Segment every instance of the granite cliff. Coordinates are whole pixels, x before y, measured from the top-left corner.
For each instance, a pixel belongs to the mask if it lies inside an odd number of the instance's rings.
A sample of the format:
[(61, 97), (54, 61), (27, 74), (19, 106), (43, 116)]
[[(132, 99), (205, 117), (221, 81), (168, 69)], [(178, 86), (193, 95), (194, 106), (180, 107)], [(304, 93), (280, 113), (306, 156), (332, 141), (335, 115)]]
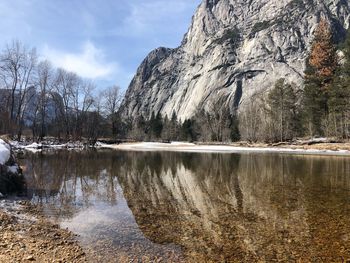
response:
[(266, 92), (273, 86), (277, 79), (282, 77), (301, 86), (306, 56), (311, 45), (314, 31), (321, 17), (329, 21), (334, 32), (335, 41), (339, 42), (344, 39), (349, 23), (350, 5), (348, 0), (204, 0), (193, 17), (191, 25), (180, 46), (176, 49), (160, 48), (154, 50), (147, 56), (140, 66), (127, 91), (120, 111), (124, 117), (135, 117), (141, 114), (148, 119), (154, 111), (170, 116), (174, 110), (182, 120), (190, 117), (199, 109), (206, 109), (220, 99), (232, 110), (239, 109), (246, 103), (253, 94)]

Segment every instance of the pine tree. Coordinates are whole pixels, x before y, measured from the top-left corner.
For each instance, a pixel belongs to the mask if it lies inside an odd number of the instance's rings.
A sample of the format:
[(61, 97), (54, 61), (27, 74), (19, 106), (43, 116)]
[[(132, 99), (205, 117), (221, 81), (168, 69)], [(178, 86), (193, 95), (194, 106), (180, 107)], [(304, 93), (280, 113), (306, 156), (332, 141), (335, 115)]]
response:
[(344, 56), (344, 61), (337, 73), (334, 83), (330, 92), (329, 107), (331, 119), (333, 134), (338, 137), (349, 139), (350, 135), (350, 76), (350, 31), (349, 31), (343, 48)]
[(148, 126), (146, 121), (142, 114), (140, 116), (136, 117), (136, 119), (132, 121), (132, 126), (129, 131), (129, 136), (134, 139), (139, 141), (143, 141), (148, 139), (147, 136), (148, 130)]
[(238, 118), (236, 114), (231, 114), (230, 117), (230, 127), (229, 125), (230, 131), (230, 138), (232, 142), (236, 142), (240, 140), (241, 138), (239, 128), (239, 123)]
[(322, 19), (319, 24), (317, 30), (316, 28), (315, 37), (312, 46), (310, 55), (307, 61), (305, 73), (304, 106), (308, 124), (311, 135), (317, 134), (322, 136), (324, 133), (324, 129), (322, 126), (324, 118), (325, 120), (329, 112), (328, 103), (330, 88), (338, 66), (338, 59), (335, 47), (333, 43), (331, 30), (329, 24), (326, 20)]
[(152, 112), (151, 117), (147, 122), (146, 127), (147, 125), (146, 132), (149, 136), (147, 137), (150, 137), (146, 139), (151, 140), (154, 134), (153, 130), (155, 125), (154, 126), (155, 120), (155, 114), (156, 113)]
[(274, 87), (270, 92), (268, 96), (267, 102), (269, 110), (268, 112), (272, 122), (275, 126), (274, 134), (278, 135), (278, 140), (283, 141), (291, 139), (295, 136), (298, 125), (296, 116), (297, 114), (296, 110), (297, 106), (297, 98), (295, 89), (295, 85), (287, 83), (285, 79), (279, 79), (276, 83)]
[(182, 125), (181, 130), (181, 138), (182, 140), (191, 142), (196, 141), (197, 138), (196, 133), (194, 130), (194, 121), (189, 119), (186, 119)]
[(175, 111), (173, 111), (170, 122), (170, 140), (175, 141), (179, 139), (179, 127), (177, 115)]
[(320, 21), (320, 22), (316, 30), (309, 61), (310, 66), (314, 69), (314, 73), (321, 81), (322, 87), (324, 91), (327, 91), (333, 78), (338, 65), (338, 57), (336, 52), (336, 48), (333, 42), (331, 29), (329, 23), (324, 19)]
[(151, 134), (154, 139), (158, 139), (162, 137), (161, 136), (163, 128), (163, 121), (162, 116), (160, 112), (155, 116), (154, 112), (152, 112), (151, 118), (149, 122), (149, 126), (151, 131)]
[(167, 115), (165, 115), (165, 117), (163, 119), (163, 127), (161, 136), (162, 140), (162, 141), (166, 142), (170, 142), (171, 140), (171, 133), (170, 135), (171, 129), (171, 124), (170, 120), (169, 120)]

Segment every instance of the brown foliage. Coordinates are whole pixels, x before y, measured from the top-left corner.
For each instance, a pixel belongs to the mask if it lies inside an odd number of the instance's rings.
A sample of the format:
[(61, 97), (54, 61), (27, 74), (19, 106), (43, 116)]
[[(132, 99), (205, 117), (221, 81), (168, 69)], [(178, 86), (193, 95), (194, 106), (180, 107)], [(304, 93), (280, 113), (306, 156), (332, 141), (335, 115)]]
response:
[(310, 56), (309, 61), (310, 66), (314, 68), (316, 72), (317, 77), (322, 78), (325, 84), (330, 82), (334, 75), (336, 69), (338, 65), (338, 59), (335, 47), (332, 40), (332, 35), (329, 23), (326, 20), (322, 19), (319, 24), (317, 29), (316, 29), (314, 42), (313, 43)]

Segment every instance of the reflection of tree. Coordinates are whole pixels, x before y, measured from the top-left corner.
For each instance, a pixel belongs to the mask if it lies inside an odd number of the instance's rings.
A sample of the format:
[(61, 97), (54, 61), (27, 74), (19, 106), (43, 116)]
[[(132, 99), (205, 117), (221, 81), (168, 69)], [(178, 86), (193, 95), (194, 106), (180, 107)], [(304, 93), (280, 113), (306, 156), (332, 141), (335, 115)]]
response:
[(49, 153), (34, 155), (29, 153), (24, 164), (26, 167), (26, 176), (28, 180), (28, 187), (36, 202), (50, 208), (50, 213), (54, 213), (57, 216), (71, 217), (78, 209), (89, 207), (93, 200), (101, 200), (115, 206), (117, 199), (117, 186), (116, 182), (117, 178), (114, 175), (111, 164), (113, 160), (109, 157), (104, 159), (105, 154), (92, 151), (86, 152), (62, 151), (58, 151), (53, 153)]
[[(335, 255), (347, 255), (347, 250), (341, 251), (341, 246), (349, 247), (350, 219), (344, 216), (342, 209), (350, 209), (348, 202), (350, 186), (350, 159), (338, 157), (311, 157), (263, 154), (206, 154), (159, 152), (125, 152), (111, 151), (65, 152), (61, 151), (54, 154), (30, 155), (27, 162), (27, 177), (31, 178), (30, 185), (38, 202), (51, 204), (57, 216), (71, 216), (79, 209), (88, 207), (98, 200), (113, 205), (118, 201), (118, 187), (121, 186), (125, 198), (143, 234), (157, 244), (174, 243), (182, 246), (187, 260), (199, 262), (214, 261), (255, 261), (259, 259), (266, 261), (292, 261), (303, 257), (307, 262), (314, 255), (329, 255), (321, 249), (325, 247)], [(334, 241), (331, 246), (323, 246), (330, 243), (327, 239)]]

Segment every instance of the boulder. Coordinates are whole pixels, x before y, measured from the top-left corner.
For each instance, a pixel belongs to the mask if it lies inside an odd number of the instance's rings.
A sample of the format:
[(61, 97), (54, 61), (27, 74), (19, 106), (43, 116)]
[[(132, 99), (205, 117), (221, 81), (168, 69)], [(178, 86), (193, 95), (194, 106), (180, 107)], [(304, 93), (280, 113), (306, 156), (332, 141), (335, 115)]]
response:
[(23, 174), (21, 169), (17, 163), (10, 146), (7, 142), (0, 138), (0, 198), (7, 195), (12, 194), (21, 194), (25, 192), (26, 186)]

